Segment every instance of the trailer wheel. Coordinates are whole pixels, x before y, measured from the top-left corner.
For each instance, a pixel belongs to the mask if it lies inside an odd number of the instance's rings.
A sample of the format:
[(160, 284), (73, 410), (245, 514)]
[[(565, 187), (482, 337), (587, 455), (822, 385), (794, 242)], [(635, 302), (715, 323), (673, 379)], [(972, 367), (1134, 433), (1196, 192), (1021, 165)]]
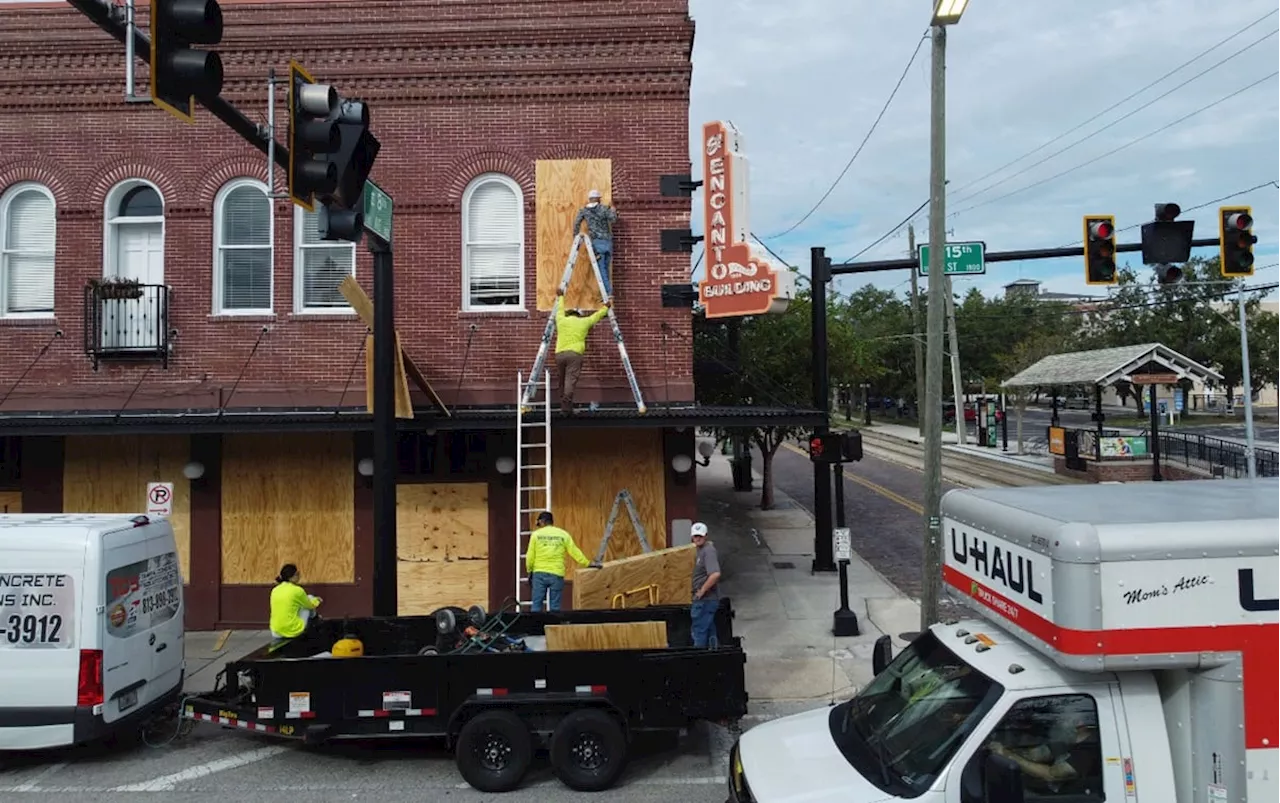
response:
[(569, 714), (557, 726), (551, 739), (550, 754), (553, 771), (566, 786), (578, 791), (600, 791), (610, 788), (621, 774), (627, 760), (627, 744), (622, 728), (615, 719), (603, 711), (595, 709), (582, 709)]
[(459, 733), (455, 758), (460, 773), (470, 786), (482, 792), (505, 792), (516, 788), (531, 764), (533, 752), (532, 737), (526, 725), (515, 715), (507, 711), (492, 710), (480, 713), (465, 724)]

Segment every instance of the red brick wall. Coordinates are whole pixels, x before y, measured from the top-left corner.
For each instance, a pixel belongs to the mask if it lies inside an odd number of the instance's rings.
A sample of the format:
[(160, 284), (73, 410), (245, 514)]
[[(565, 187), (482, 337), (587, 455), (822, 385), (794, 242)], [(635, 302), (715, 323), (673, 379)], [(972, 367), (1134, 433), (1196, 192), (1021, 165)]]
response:
[[(1105, 461), (1101, 463), (1087, 461), (1087, 471), (1082, 472), (1066, 468), (1065, 458), (1055, 458), (1055, 472), (1067, 476), (1075, 477), (1093, 482), (1113, 481), (1118, 482), (1137, 482), (1150, 481), (1152, 477), (1152, 465), (1150, 460)], [(1200, 473), (1186, 467), (1165, 465), (1162, 461), (1161, 474), (1165, 480), (1201, 480), (1212, 478), (1207, 472)]]
[[(366, 99), (382, 150), (372, 175), (395, 199), (397, 323), (407, 349), (448, 401), (459, 384), (470, 401), (513, 403), (515, 373), (531, 367), (546, 318), (533, 310), (535, 275), (534, 161), (545, 158), (607, 157), (614, 161), (614, 196), (624, 215), (617, 236), (617, 312), (635, 368), (650, 398), (692, 399), (690, 310), (661, 308), (660, 285), (688, 280), (688, 255), (660, 253), (658, 230), (686, 225), (691, 201), (658, 196), (658, 176), (688, 171), (688, 104), (693, 26), (684, 0), (519, 0), (416, 0), (247, 3), (222, 0), (226, 21), (222, 53), (227, 75), (223, 95), (252, 119), (265, 119), (265, 77), (269, 66), (285, 76), (291, 56), (348, 97)], [(129, 407), (217, 406), (225, 400), (264, 325), (271, 327), (244, 373), (231, 407), (337, 403), (366, 330), (354, 317), (318, 319), (293, 315), (293, 212), (289, 202), (277, 203), (273, 317), (248, 319), (212, 317), (212, 199), (226, 180), (239, 176), (262, 177), (266, 158), (201, 108), (195, 125), (186, 125), (149, 104), (124, 104), (124, 47), (70, 7), (0, 7), (0, 190), (22, 179), (45, 183), (57, 198), (56, 322), (0, 320), (0, 388), (13, 384), (59, 328), (64, 333), (38, 361), (4, 409), (61, 409), (119, 406), (147, 368), (111, 364), (93, 373), (83, 350), (82, 287), (102, 272), (104, 198), (117, 180), (147, 178), (159, 186), (166, 200), (165, 280), (171, 287), (171, 325), (178, 333), (168, 371), (153, 369)], [(462, 313), (460, 197), (469, 179), (492, 168), (507, 172), (525, 188), (526, 295), (531, 315)], [(593, 332), (581, 399), (629, 398), (615, 348), (604, 326)], [(359, 247), (356, 276), (372, 297), (371, 256)], [(362, 402), (363, 370), (357, 370), (345, 401)], [(283, 86), (276, 102), (282, 142), (287, 118)], [(147, 68), (138, 62), (139, 91), (145, 92)]]

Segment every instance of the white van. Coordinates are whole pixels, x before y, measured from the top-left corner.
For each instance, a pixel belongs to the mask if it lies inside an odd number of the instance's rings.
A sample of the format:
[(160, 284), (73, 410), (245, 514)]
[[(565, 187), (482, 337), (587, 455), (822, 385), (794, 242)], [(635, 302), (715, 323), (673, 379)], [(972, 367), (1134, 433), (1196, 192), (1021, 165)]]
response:
[(0, 514), (0, 750), (31, 750), (90, 742), (118, 728), (133, 725), (180, 695), (185, 673), (182, 582), (172, 525), (166, 520), (143, 516), (75, 514)]

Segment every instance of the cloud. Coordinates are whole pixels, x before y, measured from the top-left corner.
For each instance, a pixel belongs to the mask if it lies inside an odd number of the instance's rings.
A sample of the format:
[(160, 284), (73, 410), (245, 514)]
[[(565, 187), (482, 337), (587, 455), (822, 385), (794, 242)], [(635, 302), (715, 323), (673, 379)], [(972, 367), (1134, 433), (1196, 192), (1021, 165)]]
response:
[[(1064, 246), (1080, 240), (1082, 214), (1115, 214), (1120, 229), (1147, 221), (1156, 201), (1176, 201), (1185, 209), (1277, 178), (1280, 169), (1280, 104), (1276, 77), (1131, 146), (1138, 139), (1277, 70), (1278, 39), (1274, 35), (1167, 96), (1062, 153), (1035, 165), (1277, 29), (1276, 13), (1098, 119), (1055, 141), (1061, 135), (1276, 9), (1271, 0), (1226, 4), (1215, 0), (1168, 0), (1123, 4), (1089, 0), (1053, 5), (1015, 0), (974, 0), (960, 23), (947, 29), (947, 225), (952, 240), (983, 240), (991, 251)], [(792, 233), (776, 238), (809, 211), (854, 154), (929, 24), (925, 3), (819, 0), (689, 0), (696, 27), (690, 128), (695, 173), (701, 171), (697, 145), (703, 121), (729, 119), (742, 131), (751, 165), (751, 226), (784, 260), (807, 269), (810, 247), (821, 245), (837, 262), (849, 258), (900, 222), (929, 195), (931, 43), (925, 40), (894, 101), (859, 157), (826, 202)], [(1039, 278), (1053, 291), (1086, 292), (1080, 259), (990, 264), (987, 277), (969, 282), (989, 293), (1020, 277)], [(1280, 224), (1277, 188), (1270, 186), (1222, 203), (1253, 206), (1259, 266), (1274, 263)], [(866, 260), (907, 256), (905, 228), (859, 258)], [(1196, 237), (1217, 236), (1216, 204), (1183, 214), (1197, 223)], [(867, 274), (877, 287), (906, 287), (908, 273)], [(928, 241), (927, 211), (914, 220), (918, 242)], [(1036, 148), (1037, 152), (986, 178), (986, 174)], [(1274, 281), (1280, 271), (1262, 271), (1254, 282)], [(839, 285), (846, 289), (869, 281), (860, 275)], [(1137, 241), (1137, 228), (1121, 233), (1123, 242)], [(696, 203), (692, 225), (700, 229), (702, 215)]]

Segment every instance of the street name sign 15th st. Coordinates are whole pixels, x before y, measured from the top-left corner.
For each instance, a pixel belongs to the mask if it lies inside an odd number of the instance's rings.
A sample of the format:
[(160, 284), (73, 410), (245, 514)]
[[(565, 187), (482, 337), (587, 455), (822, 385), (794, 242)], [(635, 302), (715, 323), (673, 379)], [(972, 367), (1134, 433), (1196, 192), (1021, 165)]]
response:
[[(944, 270), (944, 275), (976, 275), (985, 274), (985, 243), (981, 242), (946, 243)], [(927, 277), (930, 251), (928, 244), (919, 246), (918, 265), (919, 275)]]
[(364, 229), (388, 244), (392, 241), (392, 229), (393, 203), (391, 197), (371, 180), (366, 182), (364, 190)]

